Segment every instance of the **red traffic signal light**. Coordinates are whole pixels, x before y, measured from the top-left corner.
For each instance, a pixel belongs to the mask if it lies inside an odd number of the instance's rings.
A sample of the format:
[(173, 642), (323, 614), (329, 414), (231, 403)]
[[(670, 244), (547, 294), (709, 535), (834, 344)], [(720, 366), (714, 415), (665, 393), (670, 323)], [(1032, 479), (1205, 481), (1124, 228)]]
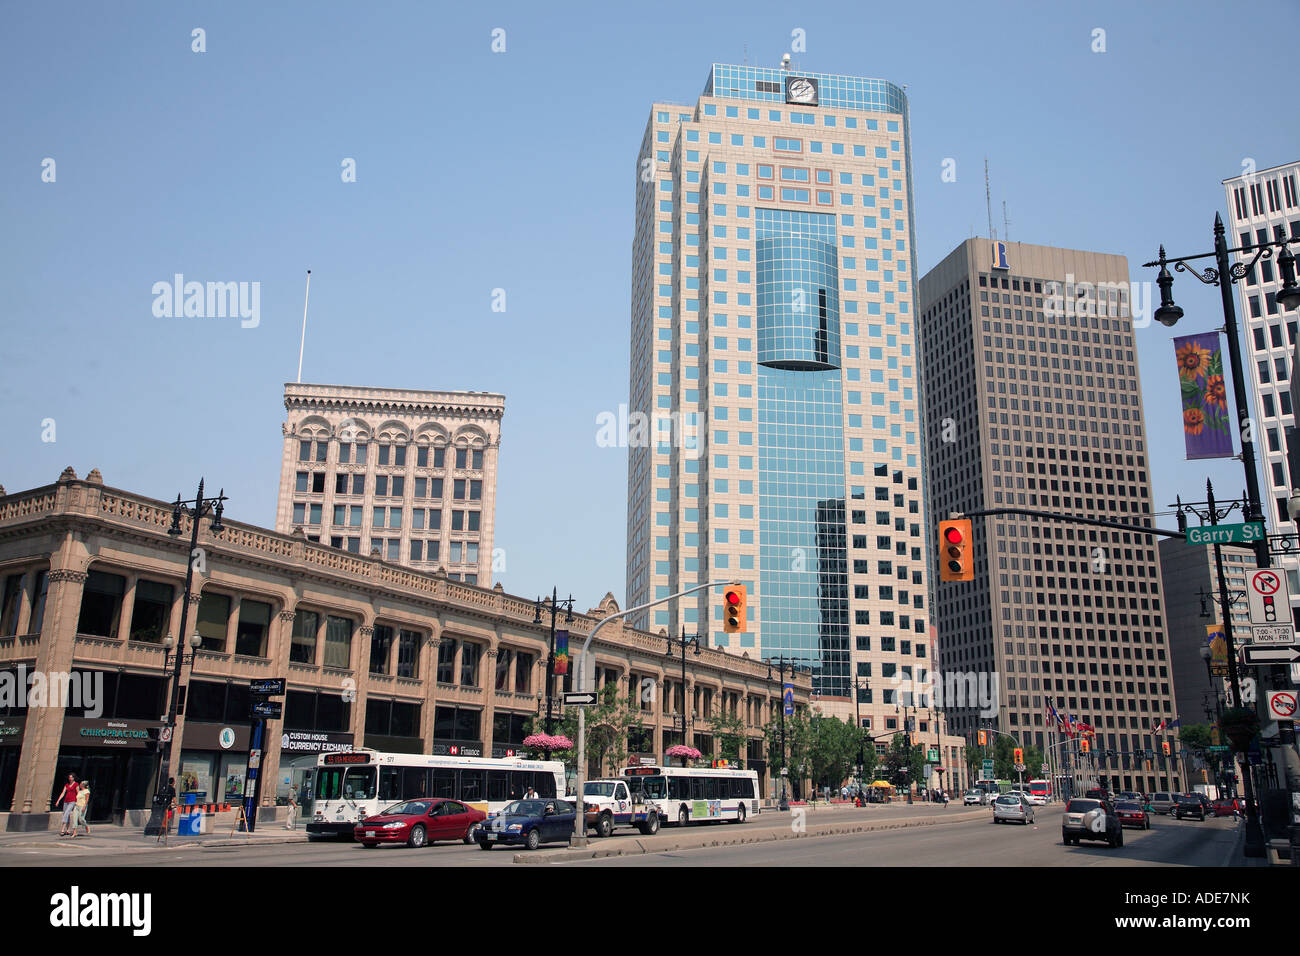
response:
[(940, 522), (939, 529), (940, 571), (940, 580), (946, 582), (959, 581), (970, 581), (974, 579), (972, 540), (972, 522), (968, 519), (954, 519)]
[(1014, 764), (1024, 764), (1023, 755), (1023, 748), (1014, 748)]
[(724, 627), (724, 633), (732, 633), (745, 632), (747, 628), (747, 587), (742, 584), (733, 584), (726, 587), (724, 591), (724, 605), (723, 609)]
[(1161, 743), (1162, 751), (1163, 755), (1168, 756), (1170, 755), (1171, 751), (1170, 743), (1167, 741), (1162, 741)]

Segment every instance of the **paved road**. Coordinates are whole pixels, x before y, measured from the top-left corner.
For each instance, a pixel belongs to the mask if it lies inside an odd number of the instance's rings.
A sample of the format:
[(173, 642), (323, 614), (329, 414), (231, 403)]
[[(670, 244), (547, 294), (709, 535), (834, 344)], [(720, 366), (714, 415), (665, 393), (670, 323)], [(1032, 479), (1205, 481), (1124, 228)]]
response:
[(987, 821), (778, 842), (572, 862), (569, 866), (949, 866), (953, 867), (1018, 866), (1222, 866), (1227, 863), (1235, 844), (1236, 830), (1230, 818), (1202, 822), (1155, 817), (1151, 831), (1125, 830), (1125, 847), (1113, 850), (1100, 843), (1068, 848), (1061, 843), (1060, 810), (1039, 813), (1035, 826), (995, 825)]
[[(1115, 851), (1099, 844), (1065, 848), (1060, 840), (1059, 809), (1040, 812), (1036, 826), (994, 825), (981, 815), (956, 823), (835, 836), (794, 839), (567, 862), (559, 865), (598, 866), (805, 866), (1222, 866), (1228, 861), (1235, 843), (1235, 824), (1229, 819), (1200, 822), (1155, 818), (1151, 832), (1126, 830), (1124, 848)], [(395, 847), (367, 849), (352, 843), (317, 842), (244, 847), (177, 847), (120, 854), (64, 842), (50, 847), (10, 847), (0, 851), (0, 866), (14, 866), (74, 863), (78, 866), (368, 866), (511, 866), (517, 851), (499, 848), (489, 852), (460, 844), (445, 844), (419, 851)], [(744, 825), (691, 828), (690, 832), (730, 837), (788, 826), (787, 818), (774, 816)], [(622, 841), (634, 842), (636, 835), (624, 833), (605, 841), (591, 840), (592, 847), (614, 847)], [(809, 823), (852, 822), (852, 816), (810, 816)], [(887, 808), (902, 817), (908, 810)]]

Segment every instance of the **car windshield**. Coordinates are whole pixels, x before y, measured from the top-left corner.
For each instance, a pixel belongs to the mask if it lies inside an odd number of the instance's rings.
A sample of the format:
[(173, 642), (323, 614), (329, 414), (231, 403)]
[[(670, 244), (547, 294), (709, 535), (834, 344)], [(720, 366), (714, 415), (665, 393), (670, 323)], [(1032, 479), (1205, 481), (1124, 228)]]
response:
[(1116, 811), (1140, 811), (1141, 807), (1136, 803), (1129, 801), (1119, 802), (1115, 804)]
[(587, 782), (584, 786), (584, 794), (587, 795), (608, 797), (613, 795), (616, 784), (612, 782)]
[(429, 801), (408, 801), (393, 805), (381, 811), (381, 815), (423, 815), (427, 813), (430, 805)]
[(1178, 802), (1185, 804), (1199, 803), (1198, 798), (1191, 796), (1184, 796), (1186, 795), (1178, 797)]
[(1090, 799), (1072, 799), (1067, 806), (1067, 812), (1072, 813), (1084, 813), (1102, 806), (1098, 800)]
[(970, 796), (980, 796), (982, 791), (977, 790), (968, 790), (965, 795)]
[(998, 797), (996, 802), (1000, 804), (1019, 804), (1021, 798), (1017, 795), (1011, 794), (1006, 794)]
[(544, 801), (536, 800), (522, 800), (509, 803), (502, 810), (502, 815), (538, 816), (542, 815), (546, 805)]

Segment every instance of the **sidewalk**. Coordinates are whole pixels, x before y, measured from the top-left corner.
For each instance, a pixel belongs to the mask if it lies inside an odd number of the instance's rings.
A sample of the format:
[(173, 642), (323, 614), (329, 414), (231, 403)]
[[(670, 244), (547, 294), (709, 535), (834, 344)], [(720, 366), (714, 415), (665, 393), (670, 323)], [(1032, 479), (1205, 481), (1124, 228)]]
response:
[(200, 836), (177, 837), (174, 822), (165, 847), (153, 836), (145, 836), (141, 826), (130, 827), (107, 824), (92, 824), (90, 836), (81, 835), (75, 838), (60, 837), (57, 831), (47, 831), (0, 833), (0, 850), (36, 849), (54, 852), (73, 851), (109, 851), (117, 853), (199, 846), (208, 847), (235, 847), (254, 844), (307, 843), (307, 833), (301, 825), (297, 831), (286, 831), (281, 824), (262, 824), (252, 833), (231, 832), (232, 821), (227, 820), (224, 825), (207, 823), (209, 831)]

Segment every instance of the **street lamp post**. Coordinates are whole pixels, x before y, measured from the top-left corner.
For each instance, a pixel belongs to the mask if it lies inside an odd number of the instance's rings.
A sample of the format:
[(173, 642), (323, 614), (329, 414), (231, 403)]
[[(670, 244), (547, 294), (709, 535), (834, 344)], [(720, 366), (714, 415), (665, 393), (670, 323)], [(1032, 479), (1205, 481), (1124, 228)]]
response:
[[(1248, 503), (1246, 521), (1264, 522), (1236, 318), (1231, 286), (1246, 277), (1260, 259), (1271, 258), (1278, 247), (1277, 261), (1283, 285), (1274, 298), (1283, 311), (1300, 306), (1300, 287), (1296, 281), (1296, 262), (1285, 238), (1229, 250), (1221, 217), (1216, 213), (1214, 225), (1214, 253), (1168, 259), (1161, 245), (1158, 261), (1146, 263), (1146, 267), (1160, 266), (1157, 281), (1161, 294), (1161, 304), (1153, 316), (1165, 326), (1173, 326), (1183, 316), (1183, 310), (1174, 303), (1171, 292), (1173, 280), (1166, 265), (1172, 260), (1175, 271), (1186, 272), (1204, 284), (1220, 287), (1241, 445), (1241, 455), (1247, 486)], [(1279, 732), (1292, 811), (1289, 839), (1293, 865), (1300, 866), (1300, 753), (1296, 753), (1296, 739), (1291, 722), (1280, 721)], [(1248, 792), (1245, 855), (1261, 858), (1265, 853), (1264, 837), (1255, 806)], [(1270, 547), (1267, 539), (1256, 542), (1256, 564), (1261, 569), (1271, 567)], [(1202, 269), (1187, 265), (1189, 261), (1214, 257), (1215, 267)], [(1250, 261), (1231, 264), (1229, 252), (1255, 254)], [(1236, 707), (1242, 705), (1238, 686), (1234, 683), (1233, 691)], [(1233, 655), (1229, 644), (1230, 666)], [(1229, 623), (1225, 619), (1225, 638)]]
[[(558, 599), (558, 592), (553, 587), (553, 594), (550, 601), (549, 648), (547, 661), (545, 733), (549, 736), (553, 733), (553, 685), (555, 660), (556, 620), (558, 607), (562, 605), (566, 610), (565, 623), (573, 622), (573, 610), (574, 600), (572, 596), (562, 601)], [(535, 615), (533, 624), (538, 625), (542, 624), (542, 606), (545, 599), (540, 597), (535, 601)]]
[[(213, 514), (210, 530), (214, 536), (223, 533), (224, 489), (215, 497), (204, 498), (204, 481), (201, 477), (195, 499), (184, 501), (178, 495), (173, 507), (172, 523), (167, 533), (176, 538), (182, 533), (181, 524), (182, 515), (190, 518), (190, 546), (186, 558), (186, 569), (179, 632), (183, 640), (188, 628), (188, 616), (194, 568), (198, 554), (198, 535), (201, 517), (209, 513)], [(157, 835), (165, 824), (168, 799), (165, 795), (170, 769), (170, 760), (179, 705), (179, 695), (184, 655), (182, 643), (176, 651), (172, 665), (172, 683), (167, 717), (159, 740), (159, 763), (156, 790), (150, 815), (144, 835)], [(189, 659), (192, 667), (194, 658), (191, 652)]]
[(913, 791), (910, 779), (913, 756), (912, 747), (911, 722), (907, 711), (917, 709), (912, 706), (896, 703), (896, 713), (901, 712), (906, 740), (909, 782), (907, 794), (907, 801), (909, 805), (914, 803)]
[(687, 734), (688, 724), (687, 707), (686, 650), (688, 646), (694, 646), (694, 655), (698, 657), (701, 652), (700, 634), (687, 636), (682, 628), (677, 639), (667, 638), (668, 645), (667, 656), (671, 657), (674, 652), (674, 645), (679, 646), (681, 651), (681, 679), (682, 695), (681, 720), (682, 743), (687, 746)]

